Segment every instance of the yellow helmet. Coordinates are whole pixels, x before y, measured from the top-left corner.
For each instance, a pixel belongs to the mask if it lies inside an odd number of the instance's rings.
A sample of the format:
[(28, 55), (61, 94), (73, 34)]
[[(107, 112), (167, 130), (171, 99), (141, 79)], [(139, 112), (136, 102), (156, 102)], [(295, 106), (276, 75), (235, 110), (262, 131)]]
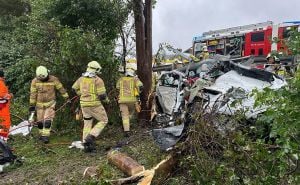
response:
[(44, 66), (38, 66), (36, 70), (36, 77), (39, 79), (43, 79), (47, 78), (49, 74), (49, 70)]
[(100, 64), (96, 61), (92, 61), (88, 63), (87, 72), (92, 72), (97, 73), (95, 72), (100, 72), (102, 68), (101, 68)]

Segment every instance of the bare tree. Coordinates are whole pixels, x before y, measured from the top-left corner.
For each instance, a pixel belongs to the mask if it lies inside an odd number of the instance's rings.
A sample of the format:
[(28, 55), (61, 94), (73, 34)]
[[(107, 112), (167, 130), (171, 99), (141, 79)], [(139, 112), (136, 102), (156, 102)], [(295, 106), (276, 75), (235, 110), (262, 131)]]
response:
[(118, 46), (118, 50), (116, 53), (119, 57), (120, 55), (122, 66), (124, 67), (124, 71), (125, 73), (126, 65), (126, 59), (129, 55), (131, 57), (135, 56), (135, 35), (134, 24), (133, 15), (129, 13), (128, 18), (126, 24), (122, 25), (120, 25), (119, 29), (118, 27), (120, 35), (117, 46)]

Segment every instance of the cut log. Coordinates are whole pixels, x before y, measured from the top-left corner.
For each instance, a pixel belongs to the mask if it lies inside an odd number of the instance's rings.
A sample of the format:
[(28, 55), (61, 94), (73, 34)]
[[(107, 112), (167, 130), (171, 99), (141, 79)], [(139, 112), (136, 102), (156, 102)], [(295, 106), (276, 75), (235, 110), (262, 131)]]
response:
[(115, 180), (107, 181), (113, 184), (117, 184), (118, 185), (137, 182), (139, 183), (136, 185), (151, 185), (152, 181), (156, 174), (163, 175), (167, 175), (174, 166), (176, 163), (174, 156), (170, 155), (165, 159), (161, 161), (161, 162), (151, 169), (150, 170), (146, 170), (131, 176), (127, 178), (124, 178)]
[(110, 151), (107, 156), (108, 157), (108, 161), (118, 167), (121, 171), (130, 176), (132, 176), (145, 170), (143, 165), (138, 164), (138, 162), (124, 154), (118, 151), (112, 150), (114, 151)]

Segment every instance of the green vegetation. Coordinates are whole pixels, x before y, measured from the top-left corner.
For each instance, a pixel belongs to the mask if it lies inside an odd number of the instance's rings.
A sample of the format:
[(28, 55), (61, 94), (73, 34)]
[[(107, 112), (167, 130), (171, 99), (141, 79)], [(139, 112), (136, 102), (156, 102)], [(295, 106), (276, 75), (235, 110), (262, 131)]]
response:
[[(300, 151), (299, 144), (300, 134), (300, 114), (299, 110), (300, 104), (300, 72), (298, 69), (293, 78), (288, 81), (288, 85), (276, 90), (265, 88), (262, 92), (254, 91), (253, 94), (256, 98), (256, 106), (267, 107), (267, 111), (260, 115), (257, 120), (247, 120), (243, 119), (243, 115), (238, 115), (225, 119), (221, 116), (213, 113), (210, 115), (193, 115), (197, 123), (190, 128), (188, 143), (189, 147), (185, 148), (186, 156), (181, 159), (181, 171), (178, 177), (184, 177), (188, 180), (190, 184), (270, 184), (300, 184), (300, 178), (299, 159)], [(291, 37), (287, 40), (291, 51), (295, 54), (299, 54), (300, 38), (298, 32), (291, 32)], [(225, 123), (228, 119), (235, 123), (235, 129), (220, 132), (214, 122)]]

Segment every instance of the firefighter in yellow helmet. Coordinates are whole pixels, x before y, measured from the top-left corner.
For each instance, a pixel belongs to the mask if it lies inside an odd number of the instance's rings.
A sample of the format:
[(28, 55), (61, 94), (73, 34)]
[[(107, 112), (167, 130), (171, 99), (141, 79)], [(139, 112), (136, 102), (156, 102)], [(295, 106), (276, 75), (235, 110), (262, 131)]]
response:
[[(101, 67), (98, 62), (94, 61), (90, 61), (88, 65), (86, 72), (82, 74), (82, 76), (74, 83), (72, 87), (76, 92), (76, 94), (80, 96), (80, 103), (83, 115), (84, 122), (83, 135), (82, 139), (83, 139), (84, 152), (93, 152), (96, 148), (95, 140), (100, 134), (106, 125), (108, 121), (107, 115), (105, 110), (101, 102), (109, 103), (107, 96), (105, 86), (103, 80), (97, 76), (97, 73), (100, 73)], [(97, 123), (93, 124), (93, 119), (97, 119)]]
[(31, 84), (30, 93), (30, 105), (29, 112), (35, 112), (36, 110), (37, 116), (37, 125), (39, 130), (40, 136), (40, 140), (45, 143), (48, 143), (49, 141), (50, 132), (52, 123), (55, 116), (56, 94), (57, 89), (63, 97), (67, 100), (69, 97), (67, 93), (62, 84), (57, 77), (49, 74), (49, 70), (43, 66), (39, 66), (36, 70), (36, 77), (32, 80)]
[(121, 77), (118, 81), (116, 86), (119, 91), (119, 96), (118, 101), (121, 113), (124, 132), (126, 137), (130, 136), (129, 135), (130, 127), (130, 112), (134, 111), (136, 107), (135, 106), (138, 101), (139, 97), (141, 91), (143, 86), (141, 82), (135, 75), (135, 71), (132, 69), (126, 69), (125, 76)]

